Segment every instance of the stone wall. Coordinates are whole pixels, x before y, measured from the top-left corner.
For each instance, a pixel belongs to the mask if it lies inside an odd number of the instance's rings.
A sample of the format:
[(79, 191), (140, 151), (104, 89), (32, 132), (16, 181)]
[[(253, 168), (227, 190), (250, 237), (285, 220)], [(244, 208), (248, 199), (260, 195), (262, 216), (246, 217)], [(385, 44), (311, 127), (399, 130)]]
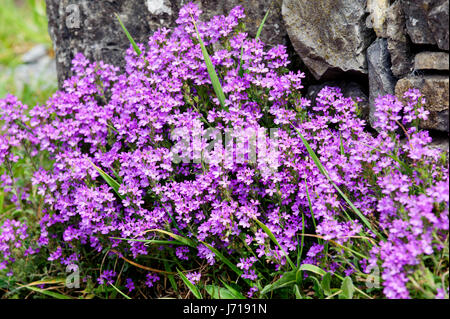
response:
[(370, 13), (369, 18), (378, 39), (368, 48), (367, 53), (369, 64), (370, 103), (372, 108), (375, 98), (381, 93), (391, 93), (401, 97), (408, 88), (419, 88), (427, 100), (427, 108), (430, 113), (430, 119), (422, 124), (423, 128), (444, 132), (449, 133), (449, 52), (449, 0), (398, 0), (394, 1), (382, 0), (369, 0), (366, 7)]
[[(293, 59), (301, 62), (292, 65), (306, 70), (310, 76), (304, 93), (313, 98), (324, 84), (341, 86), (346, 95), (361, 98), (361, 106), (369, 122), (373, 122), (373, 104), (378, 95), (389, 94), (402, 95), (405, 90), (412, 87), (420, 89), (428, 100), (427, 107), (431, 114), (430, 120), (423, 124), (424, 128), (432, 130), (433, 134), (448, 139), (449, 125), (449, 28), (449, 0), (256, 0), (196, 0), (204, 12), (204, 19), (219, 14), (225, 14), (236, 5), (243, 5), (248, 16), (245, 22), (250, 34), (254, 35), (268, 8), (272, 8), (261, 38), (270, 46), (279, 43), (287, 45)], [(145, 43), (148, 36), (161, 26), (169, 27), (174, 25), (179, 8), (189, 1), (177, 0), (46, 0), (49, 19), (49, 32), (54, 43), (57, 60), (58, 75), (60, 83), (70, 75), (70, 62), (76, 52), (83, 52), (90, 60), (101, 60), (123, 67), (123, 55), (129, 44), (118, 23), (114, 13), (118, 13), (134, 38), (139, 42)]]

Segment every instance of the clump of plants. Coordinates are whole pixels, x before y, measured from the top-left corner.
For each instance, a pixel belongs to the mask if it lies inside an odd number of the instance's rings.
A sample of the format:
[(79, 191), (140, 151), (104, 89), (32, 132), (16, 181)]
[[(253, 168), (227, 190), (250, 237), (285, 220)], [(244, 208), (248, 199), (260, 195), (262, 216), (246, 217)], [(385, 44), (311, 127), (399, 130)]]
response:
[[(200, 21), (201, 11), (194, 3), (181, 8), (175, 29), (161, 29), (151, 36), (147, 45), (133, 44), (127, 52), (125, 74), (109, 64), (88, 62), (80, 53), (73, 61), (73, 77), (44, 105), (26, 106), (11, 95), (0, 101), (0, 158), (3, 207), (10, 207), (0, 218), (0, 286), (7, 296), (31, 287), (38, 292), (63, 296), (103, 297), (182, 296), (232, 298), (448, 298), (448, 163), (445, 155), (429, 146), (431, 139), (428, 132), (419, 129), (419, 122), (427, 118), (424, 99), (416, 89), (406, 92), (403, 101), (391, 95), (377, 98), (376, 127), (380, 132), (375, 136), (365, 130), (366, 122), (358, 117), (357, 102), (343, 96), (338, 88), (325, 87), (313, 103), (300, 95), (304, 73), (289, 71), (287, 49), (281, 45), (267, 49), (259, 38), (249, 37), (240, 21), (245, 17), (242, 7), (236, 7), (226, 16), (217, 16), (206, 22)], [(64, 275), (65, 267), (74, 265), (81, 275), (81, 287), (75, 291), (59, 286), (53, 291), (44, 289), (51, 281)], [(32, 278), (17, 261), (25, 259), (34, 264), (42, 278)]]

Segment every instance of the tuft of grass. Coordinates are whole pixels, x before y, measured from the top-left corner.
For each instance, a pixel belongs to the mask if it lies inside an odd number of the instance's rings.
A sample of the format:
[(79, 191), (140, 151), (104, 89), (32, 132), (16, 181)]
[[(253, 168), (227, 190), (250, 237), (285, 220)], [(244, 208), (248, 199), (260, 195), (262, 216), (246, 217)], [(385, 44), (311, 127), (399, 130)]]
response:
[(212, 63), (211, 59), (203, 41), (200, 36), (195, 21), (192, 19), (196, 31), (197, 37), (201, 47), (202, 52), (210, 79), (217, 97), (220, 103), (222, 108), (228, 112), (228, 107), (225, 103), (225, 95), (222, 88), (219, 78), (215, 69)]

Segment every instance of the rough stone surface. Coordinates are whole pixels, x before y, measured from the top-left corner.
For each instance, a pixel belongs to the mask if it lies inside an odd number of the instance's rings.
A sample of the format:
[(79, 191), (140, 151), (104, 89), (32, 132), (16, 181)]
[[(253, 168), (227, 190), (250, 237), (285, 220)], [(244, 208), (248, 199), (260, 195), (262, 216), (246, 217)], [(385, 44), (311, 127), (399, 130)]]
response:
[(448, 26), (449, 20), (449, 0), (401, 0), (402, 4), (402, 8), (406, 15), (407, 19), (406, 24), (409, 36), (414, 43), (419, 44), (427, 44), (438, 45), (440, 49), (449, 50), (449, 30)]
[(395, 94), (401, 99), (404, 93), (404, 92), (411, 88), (419, 89), (424, 96), (426, 100), (425, 108), (430, 112), (429, 120), (421, 123), (421, 127), (425, 129), (430, 129), (449, 132), (449, 80), (448, 76), (432, 75), (427, 76), (417, 76), (404, 78), (398, 81), (395, 90)]
[(449, 54), (444, 52), (421, 52), (415, 56), (415, 64), (414, 68), (417, 70), (449, 70)]
[(370, 15), (367, 20), (370, 21), (370, 24), (376, 33), (377, 37), (386, 38), (386, 30), (387, 26), (386, 15), (389, 5), (389, 0), (367, 0), (367, 11)]
[(433, 34), (435, 40), (439, 48), (443, 50), (449, 50), (449, 0), (439, 0), (434, 6), (428, 13), (428, 24)]
[(330, 81), (317, 85), (313, 85), (309, 86), (307, 92), (306, 97), (312, 101), (312, 104), (315, 104), (315, 101), (318, 94), (325, 86), (335, 87), (339, 87), (344, 96), (353, 98), (356, 102), (359, 99), (358, 105), (361, 113), (360, 114), (364, 119), (368, 120), (369, 112), (369, 99), (363, 89), (359, 84), (355, 82), (339, 81)]
[[(180, 7), (189, 1), (181, 0), (46, 0), (49, 23), (49, 32), (53, 41), (57, 62), (58, 77), (60, 86), (71, 74), (70, 70), (71, 62), (76, 53), (81, 52), (85, 54), (87, 58), (93, 61), (103, 61), (120, 67), (124, 66), (124, 55), (130, 44), (119, 24), (115, 15), (117, 13), (135, 40), (141, 43), (146, 43), (149, 36), (160, 27), (169, 27), (174, 26)], [(250, 35), (254, 36), (272, 0), (229, 0), (225, 1), (205, 0), (196, 1), (204, 12), (202, 19), (207, 19), (219, 14), (227, 14), (235, 5), (241, 5), (245, 7), (247, 17), (244, 22)], [(283, 26), (281, 15), (281, 0), (275, 0), (272, 4), (271, 14), (266, 23), (261, 38), (268, 44), (286, 44), (287, 34)]]
[(402, 8), (405, 13), (407, 18), (406, 23), (408, 33), (412, 41), (417, 44), (435, 44), (434, 36), (428, 25), (427, 14), (433, 0), (401, 0), (402, 4)]
[(366, 26), (366, 0), (316, 0), (313, 4), (306, 0), (284, 0), (282, 10), (283, 19), (290, 39), (294, 48), (316, 79), (324, 79), (331, 78), (345, 71), (367, 74), (367, 64), (365, 52), (372, 39), (373, 31)]
[(369, 101), (370, 109), (369, 120), (372, 125), (376, 119), (374, 116), (375, 108), (375, 101), (377, 97), (388, 94), (394, 94), (396, 79), (392, 73), (391, 68), (390, 56), (387, 45), (387, 40), (379, 38), (367, 49), (367, 53), (369, 76), (369, 91), (370, 97)]
[(388, 44), (388, 48), (391, 58), (391, 69), (395, 77), (401, 77), (411, 72), (413, 68), (413, 56), (411, 52), (411, 42), (407, 36), (405, 16), (401, 7), (400, 0), (396, 0), (386, 11), (386, 36)]
[(449, 151), (449, 142), (448, 135), (447, 137), (443, 137), (433, 138), (433, 140), (430, 144), (431, 149), (432, 148), (441, 150), (441, 152), (445, 152), (447, 155), (448, 157)]

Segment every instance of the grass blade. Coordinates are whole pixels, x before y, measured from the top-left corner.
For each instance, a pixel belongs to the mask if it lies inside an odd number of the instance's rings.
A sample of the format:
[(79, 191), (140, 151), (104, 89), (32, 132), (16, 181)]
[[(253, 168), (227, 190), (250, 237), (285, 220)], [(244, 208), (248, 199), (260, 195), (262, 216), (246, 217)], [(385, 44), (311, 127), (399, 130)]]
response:
[(119, 193), (120, 184), (114, 179), (104, 171), (89, 160), (89, 161), (91, 164), (97, 171), (106, 182), (114, 191), (119, 197), (119, 198), (123, 200), (125, 197)]
[(263, 29), (265, 23), (269, 15), (270, 11), (270, 5), (269, 8), (266, 13), (257, 31), (255, 39), (259, 39)]
[[(272, 3), (272, 1), (269, 5), (269, 8), (266, 13), (257, 31), (255, 39), (257, 40), (259, 39), (263, 29), (265, 23), (269, 15), (270, 11), (270, 7)], [(239, 71), (239, 76), (242, 77), (244, 73), (243, 67), (243, 54), (244, 48), (242, 47), (240, 56)]]
[(125, 26), (122, 22), (118, 14), (116, 12), (115, 14), (121, 26), (127, 37), (129, 41), (133, 47), (138, 56), (140, 56), (142, 55), (142, 51), (139, 48), (129, 32), (128, 31)]
[(177, 271), (182, 280), (197, 299), (201, 299), (203, 298), (200, 292), (196, 286), (192, 284), (186, 276), (178, 269), (177, 270)]
[(345, 154), (343, 143), (342, 136), (341, 132), (339, 132), (340, 144), (340, 151), (342, 156), (346, 155)]
[(65, 295), (48, 290), (41, 289), (33, 286), (24, 286), (24, 288), (43, 294), (56, 299), (74, 299), (70, 297)]
[(111, 286), (120, 294), (127, 299), (130, 299), (128, 300), (133, 299), (131, 298), (124, 293), (115, 286), (114, 285), (110, 283)]
[(5, 195), (3, 191), (0, 191), (0, 214), (3, 210), (3, 207)]
[[(302, 214), (302, 233), (300, 247), (298, 250), (297, 261), (297, 268), (300, 264), (303, 252), (304, 240), (305, 236), (305, 217), (303, 211)], [(297, 236), (297, 240), (298, 242), (298, 238)]]
[(370, 223), (354, 204), (347, 197), (333, 181), (330, 177), (328, 173), (309, 144), (298, 129), (291, 123), (292, 126), (297, 133), (301, 139), (307, 150), (320, 172), (326, 177), (341, 196), (347, 203), (352, 209), (364, 224), (374, 233), (379, 237), (383, 239), (382, 235), (375, 230)]
[(309, 191), (308, 185), (306, 179), (304, 181), (305, 183), (306, 193), (310, 210), (311, 216), (312, 216), (312, 220), (314, 225), (314, 229), (318, 228), (317, 227), (314, 215), (311, 201)]
[[(178, 292), (178, 287), (175, 280), (174, 275), (171, 274), (167, 275), (167, 276), (171, 285), (175, 292)], [(165, 259), (164, 261), (164, 266), (166, 271), (172, 273), (172, 271), (170, 267), (168, 262)]]
[(269, 237), (280, 249), (284, 254), (286, 258), (287, 261), (293, 270), (297, 269), (295, 265), (284, 250), (278, 242), (274, 235), (266, 225), (265, 225), (257, 219), (255, 218), (256, 223), (258, 224)]
[[(227, 265), (240, 277), (243, 273), (235, 264), (228, 259), (215, 248), (205, 242), (201, 241), (202, 245), (203, 244), (215, 254), (221, 261)], [(246, 282), (248, 281), (246, 280), (245, 280)]]
[(195, 248), (198, 246), (191, 240), (186, 238), (179, 235), (177, 235), (167, 231), (159, 229), (154, 229), (146, 231), (149, 232), (156, 232), (167, 235), (168, 236), (174, 239), (179, 242), (183, 243), (185, 245)]
[(192, 18), (197, 35), (197, 37), (201, 47), (202, 52), (207, 68), (208, 74), (209, 74), (212, 85), (217, 97), (223, 109), (227, 111), (228, 113), (228, 108), (225, 104), (225, 95), (222, 88), (221, 84), (215, 69), (213, 65), (210, 57), (203, 41), (201, 38), (199, 33), (195, 22)]

